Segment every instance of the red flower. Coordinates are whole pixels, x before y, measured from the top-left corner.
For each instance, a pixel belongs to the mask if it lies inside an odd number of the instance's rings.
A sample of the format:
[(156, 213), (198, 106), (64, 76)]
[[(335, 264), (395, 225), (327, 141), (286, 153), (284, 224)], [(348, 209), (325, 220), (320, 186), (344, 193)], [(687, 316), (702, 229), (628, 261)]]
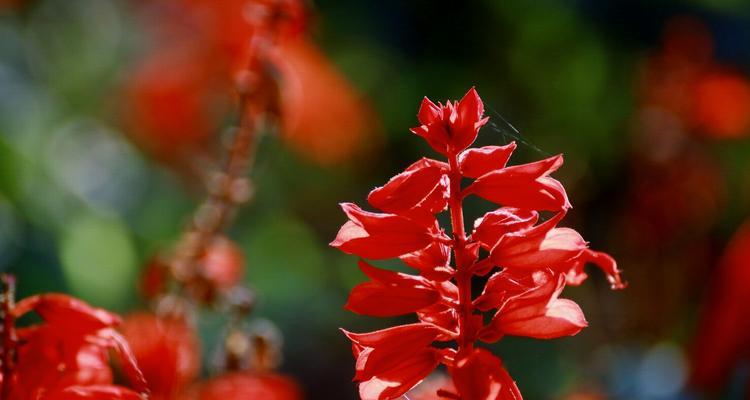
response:
[(693, 100), (690, 117), (693, 124), (710, 136), (721, 139), (739, 138), (750, 134), (750, 83), (746, 77), (738, 73), (729, 72), (716, 68), (716, 70), (710, 71), (699, 77), (693, 89)]
[[(352, 342), (360, 394), (363, 400), (395, 399), (407, 392), (439, 365), (444, 363), (454, 383), (437, 391), (438, 397), (450, 399), (520, 399), (521, 395), (499, 359), (486, 350), (475, 347), (477, 341), (494, 342), (507, 335), (548, 339), (575, 334), (587, 325), (581, 309), (575, 302), (558, 298), (566, 283), (579, 284), (587, 277), (582, 267), (589, 261), (598, 264), (608, 276), (614, 289), (623, 287), (615, 261), (605, 254), (589, 250), (583, 238), (574, 230), (557, 226), (570, 207), (563, 185), (549, 176), (562, 165), (562, 156), (522, 165), (505, 167), (516, 144), (466, 149), (475, 139), (479, 128), (488, 120), (482, 116), (484, 106), (473, 88), (459, 103), (436, 104), (425, 98), (419, 112), (421, 126), (412, 130), (447, 158), (448, 163), (424, 158), (368, 195), (368, 203), (386, 213), (367, 212), (352, 204), (341, 204), (348, 218), (331, 245), (347, 253), (370, 259), (399, 258), (420, 273), (415, 275), (382, 270), (361, 261), (359, 266), (371, 280), (353, 288), (346, 308), (361, 314), (387, 316), (415, 313), (421, 322), (363, 334), (345, 333)], [(462, 206), (463, 198), (473, 194), (502, 205), (477, 220), (472, 235), (465, 233)], [(498, 270), (489, 278), (481, 295), (472, 299), (472, 277)], [(434, 216), (447, 208), (450, 212), (452, 237), (446, 236)], [(540, 211), (551, 211), (556, 214), (539, 224)], [(434, 346), (433, 342), (457, 342), (456, 348), (444, 345)], [(464, 179), (475, 179), (462, 190)], [(481, 257), (480, 247), (489, 252), (489, 256)]]
[(456, 390), (461, 395), (453, 398), (459, 399), (494, 400), (518, 400), (523, 399), (513, 380), (503, 366), (501, 360), (496, 357), (486, 350), (477, 348), (468, 354), (458, 358), (450, 370)]
[[(480, 337), (483, 341), (494, 342), (506, 335), (531, 337), (541, 339), (551, 339), (564, 336), (572, 336), (588, 325), (579, 306), (574, 301), (557, 298), (565, 285), (565, 276), (549, 270), (535, 272), (530, 276), (524, 273), (513, 273), (510, 269), (497, 273), (490, 278), (483, 294), (477, 300), (479, 309), (497, 308), (497, 311), (489, 324), (480, 331)], [(516, 293), (520, 289), (522, 293)]]
[(166, 400), (173, 399), (188, 384), (197, 376), (200, 366), (200, 345), (198, 337), (191, 326), (183, 319), (178, 317), (170, 318), (158, 318), (153, 314), (142, 312), (137, 312), (126, 317), (121, 328), (123, 335), (129, 342), (136, 358), (149, 384), (153, 400)]
[(447, 207), (448, 199), (448, 188), (447, 165), (440, 163), (432, 162), (428, 159), (423, 159), (411, 165), (402, 173), (395, 176), (385, 185), (372, 190), (368, 197), (368, 202), (373, 206), (387, 212), (400, 213), (412, 210), (421, 209), (434, 213), (442, 212)]
[(353, 289), (346, 306), (348, 310), (360, 314), (385, 317), (412, 313), (425, 308), (434, 304), (440, 299), (440, 294), (433, 286), (432, 282), (423, 277), (388, 271), (376, 268), (360, 260), (359, 267), (373, 281), (360, 284)]
[(437, 221), (431, 214), (414, 212), (407, 215), (386, 214), (367, 212), (352, 203), (342, 203), (341, 207), (350, 219), (340, 230), (336, 238), (331, 245), (347, 253), (371, 259), (383, 259), (397, 257), (425, 248), (429, 245), (441, 239), (443, 235), (437, 231)]
[(181, 400), (221, 400), (240, 399), (285, 400), (301, 400), (303, 396), (301, 390), (295, 382), (288, 378), (277, 374), (269, 373), (231, 372), (210, 379), (193, 386), (178, 398)]
[[(1, 390), (13, 400), (62, 399), (140, 399), (140, 393), (147, 393), (145, 380), (127, 343), (113, 328), (120, 323), (119, 317), (104, 310), (93, 308), (81, 301), (63, 294), (44, 294), (24, 299), (8, 310), (4, 317), (10, 322), (33, 311), (41, 317), (42, 323), (14, 330), (18, 343), (12, 347), (13, 332), (3, 331), (4, 342), (0, 352), (5, 358), (6, 352), (15, 351), (15, 363), (2, 369), (11, 373), (6, 376), (0, 376)], [(110, 349), (118, 355), (122, 371), (134, 389), (113, 385), (113, 374), (108, 361)]]
[[(151, 48), (126, 77), (121, 111), (129, 136), (152, 155), (190, 173), (196, 155), (211, 157), (219, 141), (219, 132), (232, 112), (238, 81), (254, 83), (254, 96), (269, 104), (262, 110), (278, 118), (280, 136), (290, 148), (311, 161), (325, 165), (339, 164), (363, 153), (376, 138), (380, 126), (372, 108), (306, 34), (307, 16), (306, 3), (300, 0), (159, 0), (140, 3), (151, 41)], [(248, 71), (254, 79), (242, 79)]]
[(707, 300), (704, 305), (691, 352), (691, 361), (692, 367), (691, 380), (694, 385), (714, 390), (720, 389), (732, 372), (741, 365), (742, 361), (750, 359), (747, 350), (750, 343), (750, 271), (747, 264), (750, 257), (750, 222), (745, 222), (731, 240), (725, 251), (719, 267), (717, 278), (713, 284)]
[(429, 345), (441, 335), (440, 329), (430, 324), (420, 323), (409, 325), (405, 325), (374, 332), (362, 334), (356, 334), (343, 331), (352, 340), (354, 354), (357, 359), (357, 364), (355, 380), (360, 381), (360, 396), (364, 399), (393, 399), (401, 396), (423, 379), (427, 375), (439, 364), (440, 356), (439, 351)]
[(444, 105), (440, 103), (436, 104), (425, 97), (422, 102), (418, 115), (419, 122), (423, 125), (412, 129), (413, 133), (423, 137), (435, 150), (444, 155), (458, 152), (465, 149), (475, 141), (479, 129), (487, 122), (489, 118), (483, 118), (484, 105), (473, 87), (460, 101), (452, 103), (449, 101)]

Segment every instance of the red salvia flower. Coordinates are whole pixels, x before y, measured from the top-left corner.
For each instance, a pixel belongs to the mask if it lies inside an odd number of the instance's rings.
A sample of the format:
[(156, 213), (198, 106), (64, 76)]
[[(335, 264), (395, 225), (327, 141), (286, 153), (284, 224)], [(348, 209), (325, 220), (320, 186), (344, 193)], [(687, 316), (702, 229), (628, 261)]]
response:
[[(583, 312), (574, 301), (558, 298), (566, 284), (580, 284), (587, 278), (583, 265), (590, 262), (598, 265), (606, 274), (613, 288), (624, 288), (615, 261), (606, 254), (589, 250), (586, 241), (574, 230), (557, 226), (571, 206), (561, 182), (549, 176), (563, 164), (562, 155), (527, 164), (506, 167), (516, 144), (468, 149), (487, 120), (483, 115), (484, 105), (473, 87), (460, 101), (443, 104), (424, 99), (417, 116), (421, 125), (411, 131), (427, 140), (432, 148), (447, 158), (447, 162), (423, 158), (369, 194), (367, 201), (382, 212), (368, 212), (349, 202), (341, 205), (348, 219), (331, 245), (344, 252), (368, 259), (398, 258), (418, 271), (418, 275), (386, 271), (360, 260), (360, 268), (371, 280), (354, 287), (345, 307), (356, 313), (383, 317), (415, 313), (420, 322), (361, 334), (343, 331), (352, 342), (360, 395), (363, 400), (397, 399), (411, 389), (441, 364), (445, 365), (453, 380), (435, 393), (439, 398), (470, 400), (520, 399), (521, 394), (499, 358), (476, 345), (477, 341), (494, 342), (507, 335), (549, 339), (576, 334), (587, 325)], [(476, 220), (470, 236), (465, 232), (462, 202), (468, 195), (475, 195), (502, 206)], [(472, 298), (471, 277), (491, 274), (480, 296)], [(447, 209), (451, 216), (451, 237), (440, 227), (436, 215)], [(554, 213), (551, 217), (540, 223), (541, 211)], [(434, 346), (435, 342), (455, 342), (457, 346)], [(466, 178), (474, 181), (468, 185), (461, 185)]]
[(148, 382), (152, 400), (166, 400), (173, 399), (193, 380), (197, 377), (200, 367), (200, 343), (199, 338), (190, 324), (181, 317), (168, 317), (160, 318), (153, 314), (145, 312), (136, 312), (125, 317), (121, 329), (123, 336), (127, 339), (140, 366)]
[[(2, 391), (11, 400), (29, 400), (118, 399), (128, 400), (142, 399), (141, 395), (148, 392), (146, 382), (127, 343), (113, 328), (121, 322), (119, 317), (104, 310), (94, 308), (79, 300), (63, 294), (44, 294), (30, 297), (5, 310), (4, 342), (2, 347), (3, 361), (11, 364), (3, 367), (6, 376), (0, 375)], [(113, 384), (113, 373), (108, 361), (110, 349), (118, 355), (121, 370), (131, 384), (132, 389)], [(42, 323), (19, 329), (13, 329), (13, 321), (33, 311), (42, 319)], [(15, 352), (14, 357), (7, 357), (7, 352)]]

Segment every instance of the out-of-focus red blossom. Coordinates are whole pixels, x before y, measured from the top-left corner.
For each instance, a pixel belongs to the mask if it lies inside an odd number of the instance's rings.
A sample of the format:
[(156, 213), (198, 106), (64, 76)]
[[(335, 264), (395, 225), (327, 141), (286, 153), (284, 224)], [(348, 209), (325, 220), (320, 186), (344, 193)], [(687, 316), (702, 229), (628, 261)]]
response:
[(126, 87), (123, 119), (129, 132), (135, 141), (151, 154), (169, 161), (190, 154), (211, 143), (211, 139), (217, 127), (217, 123), (223, 116), (221, 105), (217, 94), (226, 89), (225, 83), (217, 79), (217, 72), (207, 62), (200, 62), (205, 56), (197, 46), (165, 47), (154, 51), (135, 68), (128, 79)]
[(240, 248), (233, 242), (224, 236), (219, 236), (214, 239), (200, 256), (197, 262), (202, 278), (206, 280), (214, 289), (221, 290), (230, 288), (238, 283), (242, 277), (244, 270), (244, 256)]
[(748, 262), (750, 258), (750, 221), (743, 224), (734, 236), (725, 251), (707, 301), (704, 305), (691, 353), (691, 363), (692, 369), (691, 380), (694, 385), (713, 390), (719, 390), (733, 370), (739, 366), (742, 361), (750, 359), (750, 306), (750, 270)]
[(135, 67), (125, 84), (124, 118), (134, 139), (157, 157), (173, 163), (178, 162), (188, 154), (202, 153), (218, 140), (216, 133), (232, 112), (235, 80), (247, 68), (252, 41), (261, 33), (270, 33), (273, 43), (255, 48), (266, 68), (274, 71), (280, 91), (274, 99), (273, 111), (280, 117), (281, 137), (293, 150), (315, 162), (327, 165), (348, 161), (365, 147), (374, 137), (378, 124), (371, 109), (335, 67), (306, 36), (307, 12), (301, 0), (181, 0), (143, 3), (144, 15), (153, 14), (146, 20), (156, 44)]
[(302, 391), (294, 381), (284, 376), (272, 373), (230, 372), (194, 385), (178, 398), (181, 400), (217, 400), (240, 399), (287, 400), (301, 400), (303, 396)]
[(200, 342), (191, 325), (180, 317), (171, 317), (159, 318), (152, 314), (144, 312), (138, 312), (125, 317), (120, 331), (130, 344), (134, 355), (149, 384), (152, 399), (163, 400), (173, 399), (197, 376), (200, 366)]
[[(572, 229), (556, 227), (570, 207), (563, 185), (549, 175), (562, 165), (562, 156), (516, 166), (505, 166), (516, 144), (468, 149), (487, 120), (483, 115), (483, 103), (472, 88), (461, 101), (436, 104), (425, 98), (417, 116), (422, 125), (412, 130), (449, 161), (422, 159), (368, 195), (368, 203), (384, 212), (368, 212), (349, 202), (340, 205), (349, 219), (341, 228), (331, 245), (347, 253), (370, 259), (399, 258), (420, 273), (415, 275), (384, 270), (360, 260), (360, 267), (370, 280), (354, 287), (346, 307), (357, 313), (375, 316), (392, 316), (416, 313), (420, 322), (361, 334), (343, 331), (353, 344), (360, 395), (363, 400), (396, 399), (413, 388), (440, 364), (445, 365), (452, 378), (452, 385), (446, 385), (435, 393), (439, 398), (473, 400), (521, 399), (520, 393), (500, 360), (485, 349), (474, 347), (477, 341), (494, 342), (507, 335), (548, 339), (577, 334), (587, 323), (577, 303), (558, 297), (566, 284), (578, 285), (587, 277), (583, 268), (586, 263), (595, 263), (605, 272), (613, 288), (624, 288), (615, 261), (606, 254), (590, 250), (580, 235)], [(470, 194), (504, 206), (476, 220), (471, 235), (466, 236), (461, 201)], [(472, 276), (491, 274), (480, 296), (472, 298)], [(440, 226), (435, 215), (448, 209), (451, 214), (451, 238)], [(458, 347), (434, 346), (434, 342), (458, 342)], [(551, 212), (552, 216), (541, 223), (539, 211)], [(479, 250), (484, 249), (489, 255), (481, 259)]]
[[(244, 256), (240, 248), (233, 242), (224, 236), (216, 236), (198, 256), (195, 264), (200, 275), (197, 284), (203, 285), (200, 292), (208, 295), (210, 300), (217, 293), (234, 287), (241, 279), (244, 272)], [(161, 257), (155, 256), (146, 265), (141, 276), (139, 287), (140, 292), (148, 299), (153, 299), (166, 292), (171, 273), (169, 264), (163, 261)], [(194, 282), (187, 282), (188, 286)]]
[[(16, 361), (10, 368), (11, 376), (0, 376), (0, 381), (10, 400), (123, 399), (141, 399), (140, 393), (147, 393), (146, 382), (127, 343), (113, 328), (120, 323), (119, 317), (104, 310), (91, 307), (82, 301), (63, 294), (44, 294), (30, 297), (18, 302), (7, 317), (17, 319), (33, 311), (41, 317), (42, 323), (28, 327), (17, 329)], [(121, 368), (133, 388), (113, 385), (113, 374), (107, 358), (111, 349), (117, 354)]]
[[(720, 139), (737, 138), (750, 134), (750, 82), (746, 76), (730, 70), (714, 61), (712, 39), (709, 31), (701, 21), (690, 17), (677, 17), (668, 23), (663, 36), (663, 44), (660, 50), (649, 58), (644, 66), (641, 88), (642, 108), (651, 111), (657, 110), (665, 114), (660, 118), (675, 119), (688, 133)], [(656, 130), (655, 134), (662, 134)]]
[(329, 165), (347, 161), (364, 150), (363, 146), (371, 142), (380, 126), (370, 107), (345, 78), (313, 43), (303, 36), (285, 43), (278, 48), (274, 62), (281, 72), (281, 136), (293, 150), (320, 164)]
[(699, 78), (694, 87), (693, 104), (691, 116), (694, 124), (700, 131), (705, 132), (716, 138), (733, 138), (742, 137), (750, 134), (750, 83), (746, 77), (737, 73), (717, 70), (705, 74)]

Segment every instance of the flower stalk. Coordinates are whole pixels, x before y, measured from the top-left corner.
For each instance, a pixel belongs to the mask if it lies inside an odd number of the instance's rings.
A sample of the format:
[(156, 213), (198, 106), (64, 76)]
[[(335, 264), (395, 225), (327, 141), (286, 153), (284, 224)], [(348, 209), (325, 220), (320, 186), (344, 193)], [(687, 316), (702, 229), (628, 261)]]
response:
[(461, 181), (462, 177), (459, 171), (457, 154), (453, 153), (448, 155), (449, 161), (450, 198), (448, 205), (450, 212), (453, 235), (453, 253), (456, 266), (455, 279), (458, 291), (459, 303), (459, 332), (463, 333), (458, 340), (458, 351), (472, 351), (474, 344), (474, 340), (471, 334), (471, 318), (473, 314), (472, 295), (472, 278), (471, 269), (473, 262), (465, 258), (468, 253), (466, 246), (466, 234), (464, 224), (463, 208), (461, 192)]
[[(2, 297), (0, 300), (0, 314), (2, 317), (2, 336), (1, 340), (2, 346), (2, 356), (0, 360), (2, 377), (10, 377), (12, 373), (15, 356), (15, 350), (17, 339), (15, 329), (15, 320), (12, 311), (14, 307), (15, 297), (15, 277), (10, 274), (2, 274), (0, 277), (0, 284), (2, 284)], [(10, 398), (11, 382), (8, 378), (0, 380), (0, 393), (2, 398)]]

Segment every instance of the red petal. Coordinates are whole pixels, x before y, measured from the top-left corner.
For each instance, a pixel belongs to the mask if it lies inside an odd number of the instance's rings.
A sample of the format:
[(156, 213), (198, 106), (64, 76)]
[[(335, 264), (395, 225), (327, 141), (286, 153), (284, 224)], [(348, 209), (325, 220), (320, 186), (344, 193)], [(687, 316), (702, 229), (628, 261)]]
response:
[(536, 211), (528, 210), (523, 210), (510, 207), (504, 207), (488, 213), (474, 222), (475, 230), (472, 234), (472, 239), (478, 242), (483, 246), (487, 248), (491, 248), (495, 246), (503, 235), (528, 229), (534, 226), (538, 220), (539, 215)]
[(506, 303), (513, 308), (521, 305), (538, 303), (543, 307), (549, 300), (553, 296), (562, 289), (562, 279), (557, 277), (551, 269), (530, 272), (523, 270), (519, 271), (505, 270), (495, 273), (489, 278), (481, 295), (474, 300), (474, 305), (483, 312), (492, 309), (504, 308)]
[(506, 235), (492, 248), (490, 256), (495, 264), (505, 268), (523, 268), (530, 269), (553, 268), (568, 265), (570, 261), (579, 255), (586, 247), (586, 243), (576, 231), (568, 228), (552, 228), (561, 219), (563, 214), (559, 213), (549, 220), (526, 231)]
[(525, 164), (514, 165), (509, 167), (504, 168), (505, 173), (512, 176), (530, 176), (536, 178), (549, 175), (557, 170), (563, 165), (564, 161), (562, 154), (558, 154), (558, 155), (534, 162)]
[(436, 167), (446, 172), (450, 169), (448, 163), (442, 162), (434, 159), (423, 157), (406, 168), (406, 171), (411, 171), (417, 169), (429, 167)]
[(454, 121), (449, 121), (451, 126), (450, 136), (450, 149), (455, 152), (464, 150), (474, 142), (477, 136), (478, 130), (486, 123), (487, 119), (482, 119), (484, 108), (482, 101), (473, 86), (458, 103), (455, 108), (456, 117)]
[(148, 392), (148, 385), (144, 376), (138, 365), (134, 354), (124, 337), (114, 330), (107, 330), (106, 335), (111, 341), (113, 350), (119, 358), (120, 366), (124, 374), (127, 378), (133, 388), (142, 393)]
[(466, 188), (464, 194), (475, 194), (487, 200), (507, 206), (526, 209), (557, 211), (569, 209), (571, 207), (564, 189), (560, 182), (546, 176), (556, 170), (562, 163), (562, 156), (559, 155), (548, 159), (533, 163), (508, 167), (488, 173), (477, 178), (473, 184)]
[[(435, 305), (419, 311), (417, 314), (420, 321), (437, 326), (454, 335), (457, 335), (458, 331), (458, 319), (459, 317), (455, 307), (440, 303), (436, 303)], [(451, 339), (450, 335), (440, 336), (436, 339), (446, 341)]]
[(384, 211), (397, 214), (417, 208), (422, 208), (433, 213), (441, 212), (446, 208), (449, 195), (448, 188), (448, 181), (443, 169), (438, 166), (432, 165), (408, 169), (392, 178), (387, 184), (371, 191), (368, 197), (368, 202), (373, 206)]
[(468, 355), (457, 359), (454, 366), (450, 370), (455, 387), (462, 399), (481, 400), (522, 400), (521, 395), (515, 383), (504, 368), (500, 360), (485, 349), (477, 348)]
[(468, 121), (475, 122), (482, 118), (484, 111), (483, 103), (476, 90), (473, 86), (469, 90), (459, 102), (456, 108), (456, 113), (457, 111), (459, 121)]
[(17, 318), (32, 310), (38, 314), (50, 325), (64, 326), (68, 332), (92, 332), (119, 324), (121, 320), (118, 316), (102, 309), (92, 307), (80, 300), (64, 294), (50, 293), (26, 298), (18, 302), (13, 310), (14, 316)]
[(472, 178), (477, 178), (487, 173), (495, 171), (504, 168), (516, 146), (515, 141), (505, 146), (487, 146), (479, 148), (471, 148), (464, 151), (459, 155), (459, 167), (462, 175)]
[(558, 299), (553, 301), (539, 314), (537, 308), (532, 306), (501, 312), (496, 327), (506, 335), (530, 337), (540, 339), (550, 339), (575, 335), (587, 325), (583, 312), (575, 302), (565, 299)]
[(423, 248), (429, 245), (433, 240), (429, 231), (436, 222), (433, 216), (429, 217), (412, 215), (408, 218), (391, 214), (382, 214), (366, 212), (355, 205), (350, 203), (343, 203), (342, 208), (350, 220), (342, 226), (335, 239), (330, 245), (350, 254), (355, 254), (363, 258), (376, 259), (383, 259), (397, 257)]
[(364, 347), (403, 347), (408, 348), (414, 346), (425, 346), (433, 341), (440, 333), (439, 329), (429, 324), (419, 323), (413, 324), (401, 325), (367, 333), (358, 334), (342, 330), (347, 337), (355, 343)]
[(427, 125), (435, 121), (440, 118), (441, 112), (441, 108), (426, 97), (424, 97), (421, 103), (419, 111), (417, 116), (419, 122), (423, 125)]
[(419, 383), (431, 372), (436, 368), (439, 363), (437, 353), (431, 349), (427, 349), (417, 353), (395, 365), (391, 369), (369, 379), (361, 382), (359, 386), (359, 392), (362, 400), (384, 400), (397, 399)]
[(610, 256), (608, 254), (587, 249), (583, 253), (584, 263), (592, 263), (599, 267), (606, 275), (612, 289), (624, 289), (627, 285), (627, 283), (623, 282), (620, 275), (620, 271), (617, 267), (616, 261)]
[(360, 284), (353, 289), (346, 305), (347, 309), (359, 314), (384, 317), (408, 314), (432, 305), (440, 299), (440, 295), (434, 287), (425, 278), (379, 269), (361, 261), (360, 268), (374, 281)]
[(431, 280), (441, 282), (450, 279), (453, 275), (454, 269), (449, 266), (450, 256), (450, 247), (441, 243), (434, 242), (423, 249), (401, 256), (401, 260), (407, 265), (420, 271), (421, 275)]
[(377, 376), (381, 376), (407, 362), (413, 356), (428, 351), (434, 351), (429, 345), (439, 337), (441, 331), (433, 325), (422, 323), (403, 325), (364, 334), (356, 334), (342, 330), (347, 337), (352, 341), (354, 349), (353, 353), (357, 359), (355, 381), (365, 381)]

